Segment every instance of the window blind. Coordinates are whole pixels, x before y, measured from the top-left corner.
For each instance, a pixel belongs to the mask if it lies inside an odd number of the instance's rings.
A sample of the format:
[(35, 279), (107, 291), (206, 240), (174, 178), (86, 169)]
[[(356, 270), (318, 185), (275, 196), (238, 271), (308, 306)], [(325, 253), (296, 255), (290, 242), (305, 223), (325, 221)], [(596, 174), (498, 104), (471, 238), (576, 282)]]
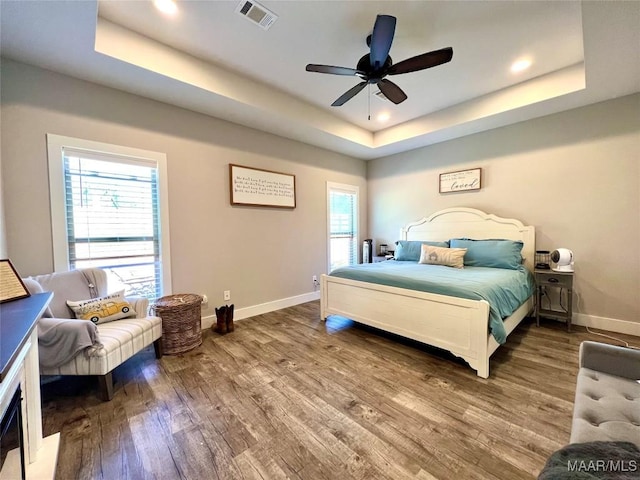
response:
[(96, 267), (103, 268), (124, 287), (127, 295), (136, 295), (154, 298), (161, 296), (161, 271), (157, 168), (154, 162), (69, 150), (64, 150), (65, 201), (70, 268)]
[(352, 265), (357, 263), (357, 193), (338, 189), (329, 189), (329, 226), (330, 248), (330, 270), (343, 266)]

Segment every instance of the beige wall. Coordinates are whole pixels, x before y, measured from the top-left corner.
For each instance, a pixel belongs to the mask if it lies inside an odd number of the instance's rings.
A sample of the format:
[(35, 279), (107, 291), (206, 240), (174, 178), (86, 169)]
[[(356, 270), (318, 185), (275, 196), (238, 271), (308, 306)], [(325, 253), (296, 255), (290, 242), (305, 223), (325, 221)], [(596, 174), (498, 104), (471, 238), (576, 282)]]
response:
[[(4, 204), (3, 200), (4, 194), (2, 175), (2, 164), (1, 145), (0, 146), (0, 259), (7, 258), (8, 256), (6, 241), (6, 224), (4, 214)], [(1, 115), (1, 109), (0, 111), (0, 117)], [(0, 143), (1, 144), (1, 138)]]
[[(326, 272), (326, 181), (358, 185), (361, 191), (362, 217), (361, 231), (366, 232), (366, 164), (362, 161), (161, 103), (15, 62), (6, 60), (2, 64), (2, 162), (8, 251), (21, 275), (45, 273), (53, 270), (50, 212), (45, 134), (51, 133), (167, 153), (173, 291), (207, 294), (213, 306), (223, 305), (222, 290), (231, 290), (233, 303), (242, 308), (313, 292), (312, 276)], [(296, 175), (297, 208), (293, 210), (229, 206), (228, 163), (252, 166)]]
[[(574, 306), (578, 313), (640, 323), (640, 94), (621, 98), (482, 133), (373, 161), (368, 163), (369, 221), (370, 235), (378, 242), (392, 243), (397, 240), (401, 226), (446, 207), (465, 206), (520, 220), (536, 227), (537, 249), (571, 248), (574, 252), (576, 265)], [(438, 193), (438, 173), (475, 167), (482, 167), (483, 183), (481, 191), (442, 195)]]
[[(7, 258), (8, 256), (6, 234), (6, 223), (4, 213), (4, 202), (2, 166), (2, 151), (1, 147), (2, 143), (2, 139), (0, 135), (0, 259)], [(0, 93), (2, 90), (1, 86), (2, 84), (2, 80), (0, 76)], [(0, 120), (1, 120), (2, 106), (0, 103)], [(1, 121), (0, 122), (0, 128), (1, 126)]]
[[(368, 162), (364, 162), (189, 111), (4, 59), (2, 64), (1, 153), (1, 181), (5, 216), (0, 229), (0, 256), (9, 256), (22, 275), (43, 273), (53, 269), (45, 134), (52, 133), (163, 152), (168, 156), (173, 292), (187, 291), (208, 294), (211, 305), (223, 305), (222, 290), (232, 290), (232, 301), (242, 308), (311, 292), (311, 276), (326, 271), (326, 180), (360, 186), (364, 233), (368, 198), (369, 235), (379, 243), (396, 241), (401, 226), (445, 207), (469, 206), (536, 225), (538, 249), (552, 249), (565, 245), (576, 254), (576, 310), (581, 314), (639, 322), (640, 314), (640, 95), (630, 96)], [(296, 174), (297, 196), (296, 210), (230, 207), (228, 196), (228, 162)], [(477, 193), (437, 194), (438, 173), (473, 167), (483, 167), (483, 188)]]

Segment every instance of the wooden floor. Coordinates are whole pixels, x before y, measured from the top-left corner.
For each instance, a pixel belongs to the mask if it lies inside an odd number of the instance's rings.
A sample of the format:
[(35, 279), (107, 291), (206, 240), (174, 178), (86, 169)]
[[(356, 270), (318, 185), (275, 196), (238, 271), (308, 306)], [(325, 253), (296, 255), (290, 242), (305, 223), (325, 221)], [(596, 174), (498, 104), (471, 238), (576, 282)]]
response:
[[(57, 471), (57, 479), (281, 479), (528, 479), (535, 478), (548, 456), (569, 441), (579, 342), (589, 339), (607, 341), (576, 326), (570, 335), (561, 324), (549, 320), (539, 328), (526, 319), (492, 357), (490, 379), (481, 379), (465, 364), (441, 352), (369, 330), (342, 319), (320, 320), (318, 301), (239, 321), (235, 332), (222, 337), (205, 331), (202, 346), (184, 355), (155, 358), (151, 347), (115, 370), (116, 392), (111, 403), (98, 400), (95, 378), (67, 377), (43, 386), (44, 434), (63, 433)], [(617, 335), (638, 345), (640, 338)]]

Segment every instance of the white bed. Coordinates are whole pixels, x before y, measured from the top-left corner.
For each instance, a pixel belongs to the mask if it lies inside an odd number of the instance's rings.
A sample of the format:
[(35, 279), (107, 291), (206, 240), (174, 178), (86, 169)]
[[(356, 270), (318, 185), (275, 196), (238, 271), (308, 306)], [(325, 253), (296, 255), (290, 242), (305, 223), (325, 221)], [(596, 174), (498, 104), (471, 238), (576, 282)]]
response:
[[(483, 300), (471, 300), (322, 275), (321, 280), (321, 315), (324, 320), (334, 314), (446, 350), (463, 359), (483, 378), (489, 378), (489, 359), (499, 345), (489, 332), (489, 303)], [(435, 213), (428, 217), (408, 225), (401, 230), (401, 240), (445, 241), (453, 238), (498, 239), (521, 240), (524, 245), (522, 251), (525, 266), (532, 271), (535, 251), (535, 227), (523, 225), (519, 220), (502, 218), (471, 208), (450, 208)], [(507, 335), (533, 310), (533, 296), (531, 296), (509, 317), (503, 321)]]

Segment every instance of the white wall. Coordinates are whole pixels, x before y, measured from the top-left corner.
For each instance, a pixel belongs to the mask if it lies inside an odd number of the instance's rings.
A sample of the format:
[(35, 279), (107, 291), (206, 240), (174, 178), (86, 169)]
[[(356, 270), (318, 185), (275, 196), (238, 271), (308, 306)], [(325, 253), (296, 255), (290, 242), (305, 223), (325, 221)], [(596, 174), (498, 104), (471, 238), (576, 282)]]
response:
[[(454, 206), (468, 206), (505, 217), (516, 218), (536, 227), (537, 248), (550, 250), (566, 246), (574, 251), (576, 262), (574, 307), (578, 314), (634, 322), (640, 321), (640, 96), (637, 94), (478, 134), (368, 162), (369, 216), (370, 235), (379, 243), (392, 243), (397, 240), (401, 226), (441, 209)], [(481, 191), (462, 193), (438, 194), (438, 177), (440, 173), (475, 167), (482, 167), (483, 183)]]
[[(366, 232), (366, 164), (362, 161), (186, 110), (9, 60), (2, 60), (2, 165), (8, 252), (22, 276), (50, 272), (53, 268), (46, 144), (45, 134), (50, 133), (167, 153), (168, 160), (170, 228), (173, 293), (190, 292), (208, 295), (211, 307), (223, 305), (222, 290), (231, 290), (233, 303), (240, 309), (307, 294), (313, 291), (312, 276), (324, 273), (327, 265), (326, 214), (326, 181), (357, 185), (360, 189), (362, 214), (361, 232)], [(296, 175), (297, 206), (294, 210), (230, 206), (228, 163), (268, 169)]]

